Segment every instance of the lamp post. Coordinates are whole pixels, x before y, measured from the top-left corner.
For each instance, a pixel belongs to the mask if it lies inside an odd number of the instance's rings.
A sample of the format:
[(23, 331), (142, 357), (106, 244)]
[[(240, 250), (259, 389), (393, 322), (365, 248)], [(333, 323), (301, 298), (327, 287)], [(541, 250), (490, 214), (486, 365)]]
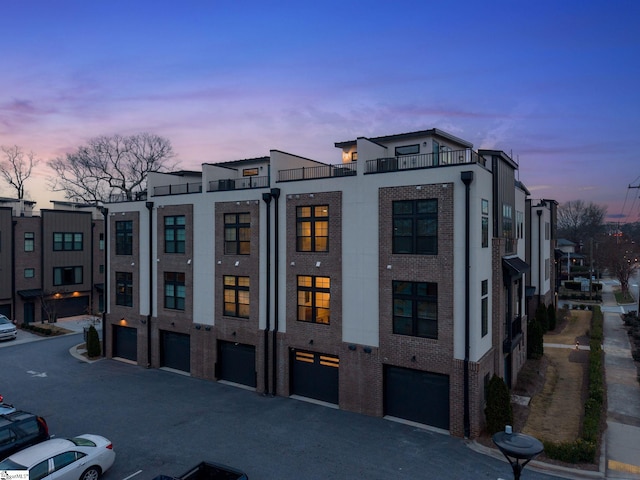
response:
[(519, 480), (523, 469), (530, 461), (542, 452), (544, 448), (542, 443), (534, 437), (525, 434), (512, 432), (512, 427), (508, 425), (503, 432), (499, 432), (493, 435), (492, 439), (495, 444), (507, 459), (512, 468), (514, 476), (514, 480)]

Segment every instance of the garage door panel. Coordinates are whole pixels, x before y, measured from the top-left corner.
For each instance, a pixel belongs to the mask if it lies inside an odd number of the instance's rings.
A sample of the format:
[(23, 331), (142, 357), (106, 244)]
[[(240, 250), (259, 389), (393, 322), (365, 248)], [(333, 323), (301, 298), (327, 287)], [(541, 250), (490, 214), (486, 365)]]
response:
[(137, 362), (137, 330), (136, 328), (114, 325), (113, 332), (113, 356)]
[(291, 390), (292, 394), (306, 397), (334, 404), (338, 404), (339, 398), (339, 358), (335, 356), (299, 350), (291, 350)]
[(218, 345), (218, 354), (217, 377), (220, 379), (256, 388), (256, 357), (255, 346), (251, 345), (220, 341)]
[(161, 366), (186, 372), (190, 372), (190, 335), (176, 332), (161, 331)]
[(384, 404), (385, 414), (448, 430), (449, 426), (449, 376), (399, 367), (385, 366)]

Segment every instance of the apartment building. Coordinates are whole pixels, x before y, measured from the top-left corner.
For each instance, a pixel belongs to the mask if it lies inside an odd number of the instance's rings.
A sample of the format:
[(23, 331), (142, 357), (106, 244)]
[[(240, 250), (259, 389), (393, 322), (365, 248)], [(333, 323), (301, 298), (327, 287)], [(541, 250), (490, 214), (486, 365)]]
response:
[(516, 178), (517, 164), (503, 151), (473, 149), (473, 144), (437, 129), (334, 143), (339, 153), (334, 165), (275, 150), (265, 157), (202, 165), (202, 172), (150, 173), (147, 188), (134, 201), (111, 201), (107, 213), (108, 268), (105, 286), (108, 303), (104, 334), (107, 356), (154, 368), (165, 368), (208, 380), (224, 381), (267, 394), (307, 399), (370, 415), (404, 419), (465, 437), (477, 437), (484, 425), (485, 387), (494, 373), (513, 384), (526, 357), (526, 295), (531, 267), (527, 261), (526, 188)]
[(557, 211), (558, 204), (555, 200), (545, 199), (535, 199), (527, 198), (526, 223), (529, 227), (528, 243), (526, 261), (533, 267), (529, 275), (527, 288), (529, 289), (528, 297), (530, 301), (528, 308), (529, 316), (534, 317), (538, 305), (555, 305), (557, 301), (555, 296), (559, 286), (559, 263), (560, 255), (558, 241), (556, 233)]
[(0, 285), (0, 312), (18, 323), (53, 322), (58, 318), (92, 313), (97, 314), (104, 310), (104, 298), (102, 292), (104, 281), (104, 221), (100, 212), (94, 207), (66, 202), (53, 202), (53, 208), (34, 213), (33, 209), (35, 202), (11, 199), (0, 199), (0, 270), (2, 274)]

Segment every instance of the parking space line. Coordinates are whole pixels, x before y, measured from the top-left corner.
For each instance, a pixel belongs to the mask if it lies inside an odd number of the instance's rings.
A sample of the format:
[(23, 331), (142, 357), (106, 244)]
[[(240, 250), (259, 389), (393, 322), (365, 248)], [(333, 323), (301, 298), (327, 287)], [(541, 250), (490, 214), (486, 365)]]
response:
[(128, 480), (134, 477), (142, 472), (142, 470), (138, 470), (138, 471), (128, 476), (121, 480)]

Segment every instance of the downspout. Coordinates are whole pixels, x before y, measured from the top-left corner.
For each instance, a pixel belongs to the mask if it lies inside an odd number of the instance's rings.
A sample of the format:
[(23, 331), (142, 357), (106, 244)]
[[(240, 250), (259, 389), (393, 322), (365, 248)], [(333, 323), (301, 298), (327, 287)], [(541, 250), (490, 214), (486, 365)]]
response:
[(470, 185), (474, 179), (473, 171), (463, 171), (461, 174), (461, 179), (465, 185), (465, 335), (464, 358), (464, 411), (463, 415), (464, 429), (464, 436), (470, 438), (470, 411), (469, 388), (470, 327), (470, 229)]
[(270, 207), (271, 197), (271, 193), (263, 193), (262, 198), (266, 205), (266, 252), (266, 322), (264, 332), (264, 395), (269, 395), (269, 343), (268, 345), (271, 315), (271, 300), (270, 296), (271, 288), (271, 212)]
[[(17, 220), (12, 220), (12, 231), (11, 235), (12, 239), (11, 246), (11, 287), (10, 287), (12, 302), (12, 308), (11, 320), (15, 323), (17, 323), (16, 300), (16, 280), (15, 282), (16, 275), (15, 271), (16, 265), (16, 230)], [(24, 314), (24, 306), (23, 309), (23, 323), (25, 323)]]
[(146, 368), (151, 368), (151, 348), (152, 344), (151, 339), (151, 322), (154, 302), (153, 291), (153, 281), (154, 277), (153, 272), (153, 258), (152, 239), (154, 238), (153, 231), (153, 212), (154, 202), (149, 201), (145, 203), (145, 205), (148, 211), (148, 221), (149, 243), (148, 247), (149, 261), (148, 273), (149, 277), (148, 281), (149, 283), (149, 301), (148, 312), (146, 322), (147, 350), (147, 363)]
[(278, 203), (280, 192), (280, 188), (271, 188), (271, 197), (275, 200), (274, 205), (274, 210), (275, 214), (274, 219), (274, 279), (274, 322), (272, 340), (272, 394), (277, 396), (277, 371), (278, 367), (277, 354), (277, 337), (279, 325), (279, 250), (279, 212)]
[(106, 358), (107, 346), (107, 335), (106, 328), (107, 310), (110, 304), (109, 297), (109, 283), (110, 275), (109, 250), (109, 223), (108, 208), (104, 207), (100, 207), (100, 209), (104, 219), (104, 265), (105, 265), (103, 285), (103, 296), (102, 329), (102, 356)]
[(536, 211), (538, 218), (538, 273), (539, 277), (538, 278), (538, 308), (541, 304), (542, 292), (542, 235), (541, 224), (542, 210), (540, 209)]

